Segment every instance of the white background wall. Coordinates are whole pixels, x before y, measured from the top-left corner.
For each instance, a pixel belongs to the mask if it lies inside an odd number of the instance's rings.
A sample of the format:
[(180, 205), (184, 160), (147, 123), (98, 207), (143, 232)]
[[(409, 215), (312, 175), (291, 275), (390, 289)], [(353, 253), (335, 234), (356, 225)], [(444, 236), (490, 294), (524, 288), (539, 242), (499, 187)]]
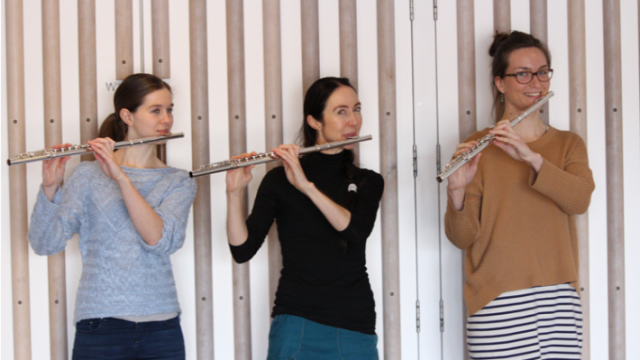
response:
[[(435, 183), (438, 128), (444, 163), (449, 158), (458, 140), (456, 20), (456, 1), (439, 1), (438, 8), (436, 59), (432, 1), (415, 1), (414, 42), (414, 74), (411, 70), (411, 23), (409, 19), (409, 1), (397, 1), (395, 10), (396, 34), (399, 203), (403, 358), (418, 359), (418, 344), (421, 359), (460, 359), (462, 355), (462, 295), (461, 252), (450, 244), (439, 227), (445, 206), (445, 187)], [(602, 6), (599, 1), (586, 1), (588, 94), (588, 148), (596, 186), (590, 209), (590, 244), (592, 360), (608, 357), (606, 190)], [(640, 161), (638, 23), (638, 1), (623, 0), (621, 6), (624, 146), (627, 327), (628, 359), (632, 358), (633, 339), (640, 339), (640, 329), (631, 325), (640, 321), (640, 309), (635, 305), (640, 295), (640, 281), (636, 258), (640, 252), (640, 211), (636, 205), (640, 202)], [(214, 316), (214, 344), (216, 359), (233, 358), (231, 257), (226, 244), (224, 175), (211, 175), (212, 197)], [(184, 131), (186, 138), (168, 143), (168, 165), (190, 169), (191, 159), (189, 37), (187, 1), (170, 1), (171, 65), (175, 110), (174, 131)], [(374, 140), (361, 144), (361, 166), (379, 170), (376, 9), (374, 0), (358, 0), (359, 95), (363, 105), (364, 122), (361, 134), (373, 134)], [(210, 152), (212, 161), (228, 159), (227, 93), (225, 4), (222, 0), (208, 2), (210, 125)], [(265, 151), (262, 28), (261, 0), (244, 0), (248, 150)], [(24, 0), (24, 19), (27, 150), (42, 149), (44, 142), (43, 118), (41, 5), (37, 0)], [(302, 119), (300, 1), (281, 0), (284, 115), (284, 140), (293, 143)], [(77, 1), (63, 0), (60, 5), (61, 23), (63, 141), (79, 144)], [(550, 102), (550, 124), (565, 131), (569, 128), (566, 0), (548, 1), (549, 46), (553, 57), (554, 78), (551, 89), (557, 94)], [(101, 120), (111, 112), (113, 91), (106, 84), (115, 82), (114, 1), (96, 1), (96, 16), (98, 63), (98, 110)], [(196, 356), (193, 226), (190, 222), (184, 247), (172, 257), (181, 308), (188, 359)], [(479, 129), (491, 123), (488, 48), (493, 28), (492, 0), (475, 0), (478, 124)], [(33, 360), (49, 358), (47, 287), (47, 259), (30, 252), (31, 323)], [(261, 249), (251, 262), (253, 357), (259, 359), (266, 358), (269, 321), (267, 250)], [(2, 170), (2, 342), (1, 359), (13, 358), (8, 171), (3, 164)], [(338, 0), (321, 0), (320, 5), (320, 28), (321, 76), (339, 76)], [(368, 241), (367, 256), (369, 273), (377, 305), (379, 349), (383, 355), (381, 239), (378, 223)], [(66, 252), (70, 352), (75, 331), (72, 325), (74, 301), (82, 267), (77, 238), (69, 241)], [(412, 169), (412, 77), (415, 81), (415, 136), (418, 147), (419, 175), (417, 185), (417, 244)], [(512, 1), (512, 29), (529, 32), (529, 1)], [(28, 201), (32, 208), (41, 179), (40, 164), (27, 165)], [(144, 0), (145, 72), (151, 72), (150, 0)], [(134, 1), (135, 71), (140, 71), (139, 2)], [(440, 288), (445, 306), (445, 327), (442, 350), (439, 323)], [(417, 294), (421, 304), (421, 333), (416, 334), (415, 309)], [(266, 169), (255, 168), (252, 198)], [(8, 158), (6, 131), (2, 125), (2, 159)], [(2, 106), (6, 109), (6, 83), (2, 81)], [(6, 73), (4, 39), (2, 35), (3, 78)], [(76, 157), (67, 164), (69, 174), (80, 160)], [(2, 112), (3, 124), (8, 122), (6, 110)]]

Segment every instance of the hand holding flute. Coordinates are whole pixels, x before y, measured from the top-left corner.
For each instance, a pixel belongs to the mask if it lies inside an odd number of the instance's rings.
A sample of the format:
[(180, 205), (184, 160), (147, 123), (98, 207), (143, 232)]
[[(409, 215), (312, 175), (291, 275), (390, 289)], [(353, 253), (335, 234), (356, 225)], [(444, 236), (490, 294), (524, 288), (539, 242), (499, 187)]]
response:
[[(66, 163), (70, 158), (70, 156), (66, 156), (43, 161), (42, 175), (43, 175), (42, 187), (45, 194), (51, 202), (58, 188), (62, 183), (64, 176)], [(67, 143), (65, 144), (59, 144), (52, 147), (52, 149), (59, 149), (68, 147), (72, 145)]]

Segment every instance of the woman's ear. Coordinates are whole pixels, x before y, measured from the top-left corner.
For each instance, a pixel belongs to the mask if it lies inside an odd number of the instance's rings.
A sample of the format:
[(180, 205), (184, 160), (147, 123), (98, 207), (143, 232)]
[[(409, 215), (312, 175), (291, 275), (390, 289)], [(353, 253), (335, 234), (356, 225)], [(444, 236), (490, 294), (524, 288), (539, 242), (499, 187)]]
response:
[(502, 78), (498, 76), (497, 75), (494, 79), (494, 83), (496, 87), (500, 93), (504, 94), (505, 90), (504, 83), (504, 78)]
[(132, 116), (129, 110), (125, 108), (123, 108), (122, 110), (121, 108), (119, 115), (123, 122), (129, 126), (131, 126), (133, 125)]
[(311, 126), (314, 130), (319, 131), (321, 131), (323, 126), (323, 123), (320, 121), (316, 120), (313, 116), (309, 115), (308, 115), (306, 120), (310, 127)]

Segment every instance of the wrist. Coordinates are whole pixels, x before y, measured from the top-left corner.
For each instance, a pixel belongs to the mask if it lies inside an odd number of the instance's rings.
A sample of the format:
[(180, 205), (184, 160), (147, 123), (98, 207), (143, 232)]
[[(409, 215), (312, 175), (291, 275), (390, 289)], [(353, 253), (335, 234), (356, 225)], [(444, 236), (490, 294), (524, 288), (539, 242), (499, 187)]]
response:
[(120, 187), (125, 186), (132, 185), (132, 184), (130, 180), (127, 175), (123, 173), (122, 176), (117, 179), (115, 179), (116, 182)]
[(307, 180), (307, 183), (299, 187), (299, 190), (306, 195), (309, 196), (312, 192), (317, 191), (317, 188), (316, 188), (314, 183), (312, 182), (308, 182)]
[(526, 163), (531, 167), (537, 172), (539, 171), (543, 162), (543, 160), (542, 156), (538, 153), (533, 153), (527, 160), (526, 158)]

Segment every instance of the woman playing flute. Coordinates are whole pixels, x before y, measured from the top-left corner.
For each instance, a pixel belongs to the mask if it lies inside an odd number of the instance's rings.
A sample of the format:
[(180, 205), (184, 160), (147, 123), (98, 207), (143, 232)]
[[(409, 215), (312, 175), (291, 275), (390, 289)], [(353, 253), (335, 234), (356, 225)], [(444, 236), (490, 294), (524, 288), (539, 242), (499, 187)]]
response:
[[(310, 358), (335, 359), (377, 359), (374, 300), (365, 265), (366, 241), (373, 228), (384, 185), (382, 177), (374, 171), (359, 168), (354, 164), (353, 145), (307, 154), (300, 161), (298, 155), (299, 147), (294, 145), (282, 145), (273, 151), (282, 159), (284, 166), (276, 168), (266, 174), (259, 188), (251, 214), (246, 220), (242, 214), (243, 194), (252, 177), (250, 167), (228, 171), (227, 176), (227, 230), (231, 251), (235, 260), (240, 263), (250, 260), (261, 246), (274, 220), (276, 220), (283, 258), (283, 264), (272, 315), (273, 319), (270, 332), (268, 359), (306, 359)], [(343, 140), (358, 135), (362, 124), (361, 105), (356, 92), (346, 78), (322, 78), (311, 86), (305, 95), (302, 133), (305, 147)]]
[(43, 164), (43, 180), (32, 215), (28, 238), (35, 252), (42, 255), (51, 255), (62, 251), (74, 234), (79, 234), (79, 245), (83, 262), (83, 271), (77, 294), (75, 310), (76, 333), (72, 359), (185, 359), (185, 350), (179, 316), (180, 310), (169, 256), (183, 245), (189, 211), (197, 187), (186, 171), (168, 167), (156, 157), (156, 145), (141, 145), (113, 151), (115, 141), (164, 135), (170, 132), (173, 122), (173, 107), (171, 89), (165, 82), (153, 75), (136, 74), (128, 77), (119, 85), (114, 96), (115, 112), (104, 121), (100, 129), (100, 137), (88, 142), (94, 152), (96, 161), (86, 161), (77, 166), (61, 188), (68, 157), (46, 160)]
[(579, 135), (543, 124), (538, 111), (533, 113), (512, 129), (509, 121), (531, 106), (548, 92), (552, 75), (551, 58), (547, 47), (531, 35), (515, 31), (510, 34), (497, 33), (489, 51), (493, 58), (492, 71), (496, 126), (473, 134), (456, 148), (454, 158), (476, 144), (475, 140), (489, 133), (496, 137), (494, 144), (450, 176), (447, 185), (448, 205), (445, 220), (446, 234), (453, 244), (466, 251), (464, 293), (468, 311), (467, 328), (468, 348), (473, 359), (581, 359), (582, 315), (580, 299), (576, 289), (578, 282), (578, 247), (574, 215), (586, 212), (594, 186), (585, 144)]

